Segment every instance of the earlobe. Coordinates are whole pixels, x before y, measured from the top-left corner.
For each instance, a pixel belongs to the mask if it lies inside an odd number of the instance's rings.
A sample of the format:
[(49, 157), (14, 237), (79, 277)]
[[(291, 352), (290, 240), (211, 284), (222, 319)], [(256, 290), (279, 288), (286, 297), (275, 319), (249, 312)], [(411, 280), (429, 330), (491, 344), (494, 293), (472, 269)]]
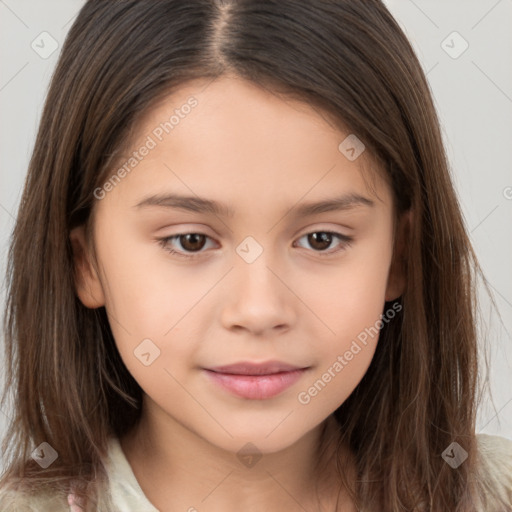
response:
[(402, 295), (405, 289), (406, 281), (405, 273), (406, 269), (405, 261), (406, 257), (405, 253), (409, 237), (410, 230), (412, 223), (413, 214), (410, 209), (400, 217), (398, 225), (392, 264), (389, 271), (388, 280), (385, 297), (385, 301), (389, 302), (395, 300)]
[(70, 238), (73, 254), (74, 278), (76, 292), (83, 305), (89, 308), (94, 309), (105, 305), (104, 295), (102, 286), (96, 271), (90, 260), (89, 253), (86, 241), (84, 226), (79, 226), (70, 231)]

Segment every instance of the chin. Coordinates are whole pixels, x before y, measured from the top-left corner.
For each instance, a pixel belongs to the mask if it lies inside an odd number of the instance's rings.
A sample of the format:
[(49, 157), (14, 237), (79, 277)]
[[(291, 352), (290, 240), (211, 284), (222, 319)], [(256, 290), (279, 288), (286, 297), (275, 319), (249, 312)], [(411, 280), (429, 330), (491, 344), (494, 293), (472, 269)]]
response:
[(290, 430), (279, 425), (272, 433), (272, 429), (264, 428), (248, 428), (241, 430), (227, 429), (233, 437), (227, 435), (222, 435), (212, 438), (210, 433), (206, 440), (224, 450), (238, 454), (241, 450), (242, 453), (254, 451), (259, 454), (266, 454), (277, 453), (290, 447), (308, 433), (307, 432), (297, 431), (290, 432)]

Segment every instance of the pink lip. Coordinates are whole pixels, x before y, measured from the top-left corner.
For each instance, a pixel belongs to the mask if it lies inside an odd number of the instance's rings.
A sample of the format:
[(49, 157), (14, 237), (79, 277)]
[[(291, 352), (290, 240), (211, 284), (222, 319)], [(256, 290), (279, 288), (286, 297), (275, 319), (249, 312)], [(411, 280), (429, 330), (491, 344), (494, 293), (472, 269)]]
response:
[(243, 362), (228, 365), (209, 368), (207, 369), (216, 372), (243, 375), (265, 375), (302, 369), (301, 367), (292, 365), (278, 361), (268, 361), (263, 363)]
[(278, 395), (298, 381), (303, 374), (308, 369), (294, 366), (276, 361), (258, 364), (247, 362), (207, 369), (205, 371), (209, 378), (228, 391), (240, 397), (259, 400), (270, 398)]

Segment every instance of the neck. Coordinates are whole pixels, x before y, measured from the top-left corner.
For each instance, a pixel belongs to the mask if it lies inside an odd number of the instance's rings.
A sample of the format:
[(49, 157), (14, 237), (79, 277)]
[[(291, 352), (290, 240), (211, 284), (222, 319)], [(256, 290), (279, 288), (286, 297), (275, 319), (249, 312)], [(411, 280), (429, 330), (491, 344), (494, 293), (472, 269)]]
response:
[[(333, 443), (338, 428), (332, 416), (292, 445), (274, 453), (238, 455), (213, 445), (161, 411), (143, 412), (141, 420), (135, 429), (120, 440), (122, 448), (145, 495), (160, 512), (169, 512), (178, 510), (191, 511), (243, 511), (319, 510), (335, 510), (334, 505), (339, 497), (343, 501), (338, 494), (340, 485), (335, 475), (335, 450), (326, 447), (326, 443)], [(339, 510), (353, 510), (347, 507)]]

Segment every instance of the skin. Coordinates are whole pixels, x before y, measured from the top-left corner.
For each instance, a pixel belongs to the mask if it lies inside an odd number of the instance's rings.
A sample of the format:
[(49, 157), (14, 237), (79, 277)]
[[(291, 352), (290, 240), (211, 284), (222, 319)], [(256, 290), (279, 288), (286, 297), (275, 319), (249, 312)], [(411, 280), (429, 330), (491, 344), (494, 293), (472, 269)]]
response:
[[(322, 489), (322, 507), (332, 507), (337, 491), (333, 478), (332, 449), (322, 472), (314, 470), (323, 428), (332, 428), (332, 413), (343, 403), (363, 377), (374, 355), (377, 335), (307, 404), (300, 403), (297, 396), (319, 379), (365, 328), (373, 327), (384, 311), (384, 302), (399, 297), (405, 285), (396, 257), (403, 246), (403, 222), (399, 223), (395, 240), (391, 188), (374, 170), (367, 150), (352, 163), (337, 148), (347, 136), (311, 106), (278, 96), (238, 78), (224, 76), (205, 87), (206, 82), (192, 82), (175, 91), (141, 121), (134, 149), (139, 148), (154, 129), (193, 94), (199, 104), (128, 174), (95, 205), (93, 232), (98, 265), (94, 263), (81, 226), (71, 233), (77, 271), (77, 295), (88, 308), (106, 307), (118, 349), (125, 365), (145, 392), (142, 417), (139, 427), (121, 440), (122, 447), (146, 496), (159, 510), (244, 511), (319, 510), (314, 488)], [(297, 383), (276, 397), (259, 401), (237, 397), (210, 382), (202, 368), (244, 361), (262, 362), (274, 359), (309, 368)], [(227, 204), (237, 213), (233, 218), (156, 206), (133, 207), (148, 195), (165, 192), (201, 196)], [(292, 213), (303, 202), (317, 201), (350, 192), (372, 199), (373, 207), (361, 206), (297, 218)], [(210, 237), (191, 245), (179, 237), (167, 244), (178, 251), (200, 254), (190, 260), (168, 253), (157, 239), (185, 233), (201, 233)], [(160, 349), (160, 356), (146, 367), (133, 352), (148, 337)], [(256, 260), (248, 264), (235, 250), (250, 235), (264, 250)], [(328, 230), (354, 237), (350, 247), (334, 236), (324, 250), (306, 235)], [(249, 468), (235, 454), (250, 441), (263, 457)], [(340, 494), (344, 510), (355, 510), (344, 493)], [(371, 172), (373, 189), (366, 185)]]

